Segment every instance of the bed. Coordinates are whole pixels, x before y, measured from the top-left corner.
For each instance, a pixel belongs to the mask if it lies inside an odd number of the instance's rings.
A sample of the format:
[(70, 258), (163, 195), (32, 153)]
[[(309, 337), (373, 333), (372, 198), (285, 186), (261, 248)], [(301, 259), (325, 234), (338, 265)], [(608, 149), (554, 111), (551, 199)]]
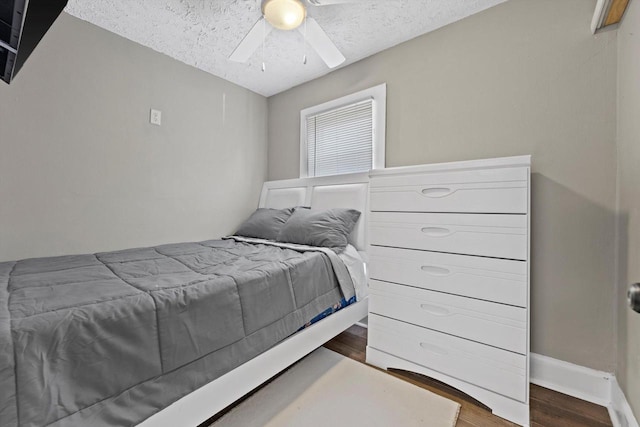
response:
[[(362, 216), (350, 238), (350, 247), (339, 257), (328, 249), (279, 244), (241, 237), (95, 254), (27, 260), (0, 264), (0, 426), (127, 425), (158, 426), (196, 426), (368, 314), (365, 277), (356, 278), (358, 256), (366, 259), (366, 216)], [(338, 177), (265, 182), (259, 207), (277, 208), (308, 205), (315, 209), (354, 208), (366, 215), (368, 199), (368, 175), (361, 174)], [(309, 326), (310, 321), (320, 313), (348, 306)]]

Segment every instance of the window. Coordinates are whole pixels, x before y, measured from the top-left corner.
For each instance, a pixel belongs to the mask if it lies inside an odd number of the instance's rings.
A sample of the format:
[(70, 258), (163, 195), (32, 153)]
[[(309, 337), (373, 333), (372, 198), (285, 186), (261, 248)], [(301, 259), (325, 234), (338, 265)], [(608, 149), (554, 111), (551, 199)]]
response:
[(367, 171), (385, 166), (386, 83), (378, 86), (319, 105), (302, 110), (301, 117), (300, 177), (324, 176)]

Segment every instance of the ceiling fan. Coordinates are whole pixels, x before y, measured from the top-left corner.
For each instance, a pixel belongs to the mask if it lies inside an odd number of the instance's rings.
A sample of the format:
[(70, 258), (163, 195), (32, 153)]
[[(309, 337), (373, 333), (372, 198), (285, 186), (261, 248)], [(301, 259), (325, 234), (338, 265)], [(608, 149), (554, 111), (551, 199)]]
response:
[(316, 51), (329, 68), (334, 68), (344, 62), (345, 58), (314, 18), (307, 16), (307, 5), (316, 6), (325, 6), (355, 2), (360, 0), (261, 0), (262, 16), (252, 28), (232, 53), (229, 58), (230, 60), (243, 63), (248, 61), (251, 56), (264, 41), (267, 35), (275, 28), (282, 30), (293, 30), (297, 28), (305, 37), (306, 42)]

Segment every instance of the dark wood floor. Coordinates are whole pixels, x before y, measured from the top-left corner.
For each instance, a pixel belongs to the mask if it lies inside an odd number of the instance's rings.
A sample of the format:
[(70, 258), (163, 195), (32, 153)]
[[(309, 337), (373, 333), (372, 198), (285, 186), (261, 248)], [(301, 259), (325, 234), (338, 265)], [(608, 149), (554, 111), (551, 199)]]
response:
[[(531, 427), (599, 427), (612, 426), (607, 409), (542, 387), (531, 385), (530, 393)], [(456, 427), (511, 427), (516, 425), (493, 415), (480, 404), (464, 394), (446, 385), (421, 375), (402, 371), (395, 371), (390, 374), (460, 403), (462, 407)], [(358, 326), (354, 326), (327, 343), (325, 347), (358, 361), (365, 363), (367, 329)]]

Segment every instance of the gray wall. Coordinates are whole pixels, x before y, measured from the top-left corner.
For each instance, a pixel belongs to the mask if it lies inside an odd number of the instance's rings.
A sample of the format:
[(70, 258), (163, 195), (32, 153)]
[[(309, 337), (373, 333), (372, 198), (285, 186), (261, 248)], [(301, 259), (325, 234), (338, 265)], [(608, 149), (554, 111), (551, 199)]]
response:
[[(0, 83), (0, 260), (106, 250), (164, 243), (212, 238), (228, 233), (257, 206), (260, 188), (267, 174), (267, 100), (261, 96), (179, 62), (73, 17), (63, 14), (10, 86)], [(163, 126), (157, 127), (149, 124), (149, 108), (163, 110)]]
[(596, 0), (512, 0), (484, 12), (398, 46), (269, 99), (269, 179), (298, 177), (299, 159), (299, 110), (383, 82), (388, 84), (386, 153), (387, 167), (524, 154), (533, 154), (532, 241), (532, 350), (537, 353), (612, 373), (615, 365), (614, 310), (614, 255), (616, 162), (616, 32), (606, 32), (595, 37), (588, 31)]
[(640, 35), (637, 30), (640, 26), (640, 2), (631, 1), (618, 32), (618, 133), (619, 197), (618, 236), (619, 240), (618, 289), (618, 362), (616, 376), (637, 418), (640, 418), (640, 315), (628, 309), (625, 296), (628, 285), (632, 282), (640, 282), (640, 81)]

